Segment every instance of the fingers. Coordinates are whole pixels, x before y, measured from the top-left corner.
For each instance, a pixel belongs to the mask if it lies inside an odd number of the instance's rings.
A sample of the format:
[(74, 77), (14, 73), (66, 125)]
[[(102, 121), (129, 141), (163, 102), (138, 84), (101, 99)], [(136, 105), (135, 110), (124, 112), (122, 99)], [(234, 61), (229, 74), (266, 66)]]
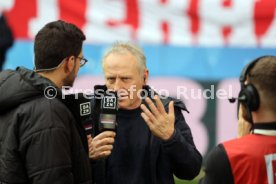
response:
[(89, 152), (92, 151), (92, 140), (93, 140), (91, 135), (87, 135), (88, 148)]
[(169, 108), (168, 115), (170, 116), (174, 116), (174, 103), (172, 100), (169, 104)]
[(156, 107), (154, 104), (149, 98), (146, 98), (146, 101), (149, 107), (149, 109), (143, 104), (142, 103), (141, 108), (145, 114), (143, 115), (141, 114), (145, 121), (148, 122), (152, 121), (153, 122), (157, 120), (158, 119), (163, 116), (164, 117), (170, 116), (174, 116), (174, 105), (172, 100), (169, 104), (169, 112), (167, 113), (158, 95), (155, 95), (154, 98), (156, 102)]
[(115, 133), (114, 131), (105, 131), (97, 135), (94, 139), (99, 140), (97, 139), (102, 139), (108, 137), (113, 137), (114, 138), (116, 134)]
[(102, 158), (110, 155), (112, 151), (113, 147), (113, 145), (106, 145), (99, 147), (92, 151), (91, 158), (96, 159)]
[(110, 144), (113, 144), (115, 140), (114, 137), (106, 137), (108, 138), (98, 139), (93, 141), (96, 142), (97, 147), (99, 147)]
[(115, 132), (111, 131), (105, 131), (101, 133), (94, 138), (93, 139), (88, 137), (89, 145), (89, 157), (95, 160), (98, 159), (106, 157), (110, 155), (112, 151), (114, 142), (115, 142)]
[(167, 121), (168, 117), (169, 116), (174, 117), (174, 109), (173, 102), (172, 100), (169, 104), (169, 113), (167, 114), (165, 110), (164, 106), (161, 101), (158, 95), (155, 95), (154, 97), (156, 101), (156, 107), (154, 104), (149, 98), (146, 98), (146, 101), (149, 106), (150, 110), (143, 104), (140, 106), (143, 111), (143, 113), (141, 113), (141, 115), (147, 124), (149, 125), (155, 122), (161, 118), (165, 118)]
[(93, 160), (100, 160), (98, 159), (109, 157), (107, 156), (111, 155), (111, 152), (113, 151), (109, 150), (108, 151), (98, 152), (92, 153), (89, 155), (89, 159), (90, 158)]
[(156, 116), (158, 116), (159, 112), (158, 110), (152, 101), (147, 97), (146, 100), (145, 100), (149, 107), (152, 113)]
[(141, 117), (146, 117), (144, 118), (145, 122), (146, 120), (151, 121), (149, 120), (153, 121), (157, 121), (156, 120), (155, 116), (150, 112), (152, 111), (148, 111), (150, 110), (143, 104), (140, 105), (142, 106), (140, 106), (144, 113), (145, 114)]
[(164, 106), (161, 101), (159, 96), (157, 95), (154, 96), (154, 97), (156, 104), (156, 105), (154, 104), (150, 98), (146, 98), (146, 101), (150, 109), (154, 116), (160, 116), (160, 114), (165, 115), (166, 113)]
[(103, 152), (110, 151), (113, 149), (113, 145), (106, 145), (102, 146), (96, 149), (98, 150), (95, 151), (99, 152)]
[(165, 114), (166, 112), (164, 106), (161, 101), (159, 96), (157, 95), (155, 95), (154, 98), (156, 102), (157, 108), (161, 114)]
[(149, 117), (143, 112), (142, 111), (141, 115), (144, 120), (148, 126), (150, 130), (153, 128), (153, 125)]
[(171, 137), (173, 133), (175, 128), (174, 126), (175, 120), (174, 109), (174, 105), (173, 101), (170, 102), (168, 108), (168, 114), (166, 111), (163, 104), (160, 99), (159, 96), (155, 95), (154, 97), (156, 104), (156, 106), (148, 97), (146, 100), (147, 105), (148, 104), (149, 108), (148, 108), (143, 104), (140, 106), (143, 112), (141, 114), (142, 117), (148, 126), (153, 135), (157, 136), (158, 137), (163, 140), (167, 140)]

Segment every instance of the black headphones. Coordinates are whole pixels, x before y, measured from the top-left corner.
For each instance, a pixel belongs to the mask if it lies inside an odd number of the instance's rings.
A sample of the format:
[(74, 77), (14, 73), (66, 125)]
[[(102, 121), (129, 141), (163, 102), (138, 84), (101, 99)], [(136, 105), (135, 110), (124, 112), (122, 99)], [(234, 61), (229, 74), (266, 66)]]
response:
[(252, 83), (248, 82), (250, 83), (245, 84), (245, 83), (247, 76), (252, 69), (258, 61), (268, 56), (263, 56), (258, 58), (257, 58), (245, 66), (245, 67), (242, 71), (239, 79), (241, 87), (238, 98), (238, 101), (246, 106), (250, 112), (255, 111), (257, 111), (260, 105), (260, 100), (259, 95), (257, 90)]
[[(241, 73), (239, 80), (241, 87), (238, 98), (231, 98), (228, 100), (232, 103), (234, 103), (237, 99), (240, 104), (241, 103), (246, 106), (247, 110), (250, 112), (255, 111), (257, 111), (260, 105), (260, 98), (257, 90), (253, 84), (249, 82), (250, 83), (245, 84), (245, 83), (247, 76), (252, 69), (256, 64), (259, 61), (264, 58), (265, 58), (270, 56), (261, 56), (252, 61), (244, 67), (244, 68)], [(238, 105), (239, 108), (239, 103)]]

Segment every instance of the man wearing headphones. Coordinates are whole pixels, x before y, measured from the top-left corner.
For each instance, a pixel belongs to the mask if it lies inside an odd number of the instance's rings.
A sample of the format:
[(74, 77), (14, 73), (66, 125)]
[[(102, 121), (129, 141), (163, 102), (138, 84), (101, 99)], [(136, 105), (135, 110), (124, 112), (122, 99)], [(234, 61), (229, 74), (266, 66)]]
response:
[(254, 184), (274, 184), (276, 181), (276, 97), (275, 93), (276, 89), (276, 56), (264, 56), (259, 58), (258, 58), (245, 67), (240, 77), (241, 89), (238, 99), (239, 103), (239, 134), (240, 138), (221, 143), (216, 148), (211, 151), (206, 160), (205, 169), (205, 177), (199, 182), (202, 184)]

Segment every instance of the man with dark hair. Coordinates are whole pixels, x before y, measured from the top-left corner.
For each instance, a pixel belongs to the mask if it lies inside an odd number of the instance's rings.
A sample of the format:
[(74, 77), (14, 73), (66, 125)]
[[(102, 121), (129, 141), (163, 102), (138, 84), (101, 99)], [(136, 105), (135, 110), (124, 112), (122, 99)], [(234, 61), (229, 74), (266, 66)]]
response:
[[(187, 111), (186, 107), (182, 101), (169, 97), (163, 97), (154, 92), (147, 84), (149, 71), (146, 66), (146, 58), (142, 50), (132, 44), (118, 42), (104, 55), (102, 64), (105, 77), (106, 89), (118, 92), (119, 98), (118, 103), (119, 109), (116, 120), (118, 125), (115, 137), (115, 132), (111, 131), (104, 131), (90, 139), (90, 156), (94, 162), (93, 166), (94, 182), (100, 184), (170, 184), (174, 184), (174, 175), (179, 178), (184, 179), (191, 180), (199, 173), (201, 166), (202, 158), (193, 141), (191, 131), (182, 114), (182, 110)], [(145, 100), (140, 97), (144, 94), (154, 94)], [(105, 163), (102, 162), (103, 158), (107, 158)]]
[(72, 86), (80, 67), (84, 65), (86, 61), (83, 56), (82, 47), (85, 36), (79, 28), (72, 24), (60, 20), (46, 24), (38, 33), (35, 38), (34, 46), (35, 62), (35, 69), (34, 71), (19, 67), (15, 71), (11, 70), (4, 71), (0, 73), (0, 177), (0, 183), (71, 183), (91, 183), (91, 174), (88, 153), (87, 141), (84, 130), (78, 123), (75, 118), (62, 100), (62, 86)]
[(0, 15), (0, 71), (1, 71), (6, 58), (6, 54), (8, 49), (13, 45), (14, 38), (13, 37), (12, 31), (8, 24), (4, 15), (2, 15), (4, 14)]
[(239, 113), (239, 123), (238, 130), (239, 138), (222, 143), (210, 152), (206, 160), (205, 171), (205, 177), (201, 180), (201, 184), (265, 184), (274, 184), (276, 181), (276, 129), (276, 97), (275, 93), (276, 89), (276, 56), (265, 56), (258, 58), (245, 67), (240, 77), (241, 89), (238, 99), (240, 104)]

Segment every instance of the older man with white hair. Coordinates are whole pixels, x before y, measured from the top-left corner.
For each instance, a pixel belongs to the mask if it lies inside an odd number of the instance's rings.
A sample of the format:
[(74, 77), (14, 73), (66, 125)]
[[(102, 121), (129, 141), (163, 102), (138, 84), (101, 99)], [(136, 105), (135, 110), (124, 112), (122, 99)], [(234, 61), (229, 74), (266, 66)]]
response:
[[(148, 80), (149, 72), (146, 66), (146, 59), (141, 49), (129, 43), (124, 43), (118, 42), (104, 55), (102, 64), (105, 78), (105, 84), (108, 90), (123, 92), (119, 99), (119, 110), (117, 116), (117, 123), (118, 125), (116, 133), (112, 131), (105, 131), (95, 136), (90, 141), (90, 156), (94, 161), (94, 183), (122, 184), (167, 184), (174, 183), (174, 179), (173, 175), (183, 179), (192, 179), (199, 174), (202, 158), (199, 152), (195, 147), (190, 129), (183, 116), (181, 110), (188, 111), (182, 101), (169, 97), (165, 98), (160, 96), (156, 93), (145, 98), (145, 94), (152, 94), (153, 90), (146, 85)], [(106, 158), (104, 166), (100, 164), (101, 158)]]

